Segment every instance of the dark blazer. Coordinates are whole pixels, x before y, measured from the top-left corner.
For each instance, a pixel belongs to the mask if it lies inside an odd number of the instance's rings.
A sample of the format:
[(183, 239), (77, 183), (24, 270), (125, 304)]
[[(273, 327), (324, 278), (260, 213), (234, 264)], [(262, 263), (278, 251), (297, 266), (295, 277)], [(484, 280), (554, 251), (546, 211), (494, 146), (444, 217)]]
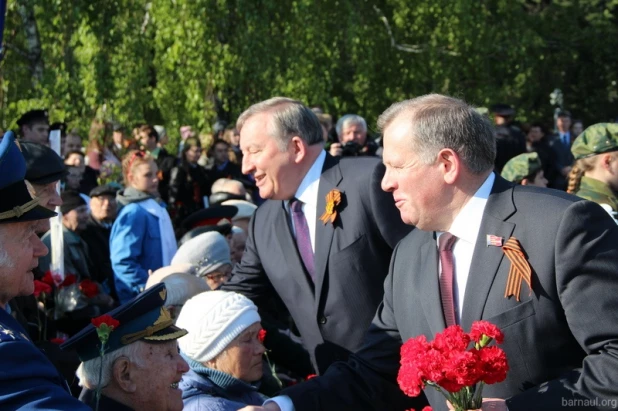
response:
[[(245, 251), (241, 262), (235, 267), (233, 277), (222, 289), (242, 293), (254, 300), (259, 307), (269, 303), (276, 293), (280, 296), (295, 322), (316, 369), (322, 372), (334, 361), (347, 358), (348, 354), (360, 348), (363, 336), (369, 325), (383, 294), (383, 282), (388, 270), (388, 265), (394, 245), (413, 228), (403, 223), (390, 195), (379, 189), (384, 168), (378, 159), (370, 157), (339, 159), (327, 154), (319, 184), (315, 240), (315, 261), (316, 283), (311, 280), (305, 270), (288, 223), (288, 215), (283, 201), (268, 201), (259, 207), (251, 221)], [(327, 193), (333, 189), (341, 190), (343, 198), (335, 224), (324, 224), (319, 219), (325, 209)]]
[[(498, 176), (484, 213), (465, 291), (461, 325), (467, 332), (474, 320), (484, 319), (500, 326), (505, 336), (503, 345), (510, 367), (506, 381), (484, 387), (483, 396), (507, 399), (508, 410), (562, 410), (565, 401), (598, 398), (599, 405), (603, 399), (618, 399), (618, 312), (615, 301), (618, 294), (618, 227), (598, 205), (554, 190), (512, 185)], [(350, 404), (381, 410), (395, 410), (385, 392), (393, 387), (399, 366), (399, 352), (402, 341), (423, 334), (429, 339), (445, 328), (439, 295), (437, 246), (434, 233), (415, 230), (398, 244), (393, 256), (389, 275), (385, 283), (385, 295), (368, 333), (365, 347), (346, 364), (337, 363), (323, 377), (312, 380), (305, 386), (294, 387), (287, 393), (293, 400), (297, 411), (320, 409), (343, 409)], [(504, 296), (510, 263), (500, 247), (486, 246), (486, 235), (518, 238), (533, 270), (532, 293), (524, 282), (521, 292), (521, 302)], [(429, 387), (425, 393), (434, 410), (446, 410), (445, 398)], [(572, 409), (588, 409), (576, 406)]]
[(567, 186), (567, 180), (561, 173), (562, 168), (573, 165), (574, 159), (569, 146), (565, 145), (561, 139), (559, 134), (554, 134), (548, 140), (550, 148), (551, 148), (554, 154), (554, 168), (555, 176), (552, 188), (566, 190)]

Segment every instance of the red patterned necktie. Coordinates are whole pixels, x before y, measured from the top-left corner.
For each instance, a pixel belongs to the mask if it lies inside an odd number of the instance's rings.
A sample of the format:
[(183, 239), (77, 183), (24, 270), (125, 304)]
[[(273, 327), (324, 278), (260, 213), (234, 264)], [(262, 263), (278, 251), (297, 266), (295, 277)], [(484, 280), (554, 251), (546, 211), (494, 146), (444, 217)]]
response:
[(441, 265), (441, 271), (439, 279), (440, 291), (442, 306), (447, 327), (453, 325), (457, 324), (457, 320), (455, 312), (454, 299), (454, 273), (453, 254), (452, 249), (457, 237), (445, 231), (438, 239), (440, 261)]

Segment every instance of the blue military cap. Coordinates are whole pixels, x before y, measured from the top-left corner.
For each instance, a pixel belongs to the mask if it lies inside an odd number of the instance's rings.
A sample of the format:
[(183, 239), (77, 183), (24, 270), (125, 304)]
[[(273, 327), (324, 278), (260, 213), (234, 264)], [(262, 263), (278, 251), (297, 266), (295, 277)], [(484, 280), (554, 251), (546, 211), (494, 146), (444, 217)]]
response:
[[(165, 305), (167, 291), (164, 283), (160, 283), (145, 291), (119, 307), (106, 314), (110, 316), (119, 322), (119, 326), (110, 333), (108, 342), (105, 347), (105, 353), (112, 352), (134, 342), (141, 340), (150, 343), (164, 342), (177, 339), (187, 334), (187, 331), (175, 326), (170, 314)], [(61, 345), (61, 350), (75, 350), (82, 362), (98, 357), (100, 353), (100, 342), (94, 325), (90, 324)]]
[(5, 134), (0, 143), (0, 223), (20, 222), (47, 219), (56, 215), (56, 213), (39, 205), (39, 199), (34, 197), (25, 181), (26, 169), (26, 162), (15, 140), (14, 132), (8, 130)]

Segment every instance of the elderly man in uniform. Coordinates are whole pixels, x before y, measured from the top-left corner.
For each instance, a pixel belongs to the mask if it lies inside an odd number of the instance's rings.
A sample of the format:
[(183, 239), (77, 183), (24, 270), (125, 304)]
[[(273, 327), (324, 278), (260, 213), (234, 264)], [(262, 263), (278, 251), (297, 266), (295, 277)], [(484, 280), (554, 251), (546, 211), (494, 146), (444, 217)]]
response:
[(76, 373), (84, 390), (80, 399), (95, 408), (97, 400), (94, 391), (98, 388), (101, 394), (98, 410), (103, 411), (143, 410), (154, 411), (178, 411), (183, 409), (182, 392), (177, 388), (183, 374), (189, 370), (189, 366), (179, 354), (177, 339), (187, 334), (186, 330), (176, 327), (170, 313), (165, 306), (167, 295), (166, 285), (161, 282), (107, 314), (119, 324), (110, 332), (101, 359), (101, 346), (96, 327), (91, 324), (60, 346), (65, 350), (76, 350), (82, 362)]
[(24, 329), (8, 312), (8, 302), (15, 297), (32, 294), (34, 290), (33, 275), (32, 271), (38, 264), (38, 258), (47, 254), (48, 250), (37, 236), (36, 231), (40, 220), (51, 218), (55, 213), (40, 206), (38, 198), (33, 198), (25, 181), (26, 165), (12, 132), (7, 132), (0, 143), (0, 371), (0, 409), (88, 410), (88, 408), (70, 396), (66, 383), (52, 364), (38, 348), (31, 342)]

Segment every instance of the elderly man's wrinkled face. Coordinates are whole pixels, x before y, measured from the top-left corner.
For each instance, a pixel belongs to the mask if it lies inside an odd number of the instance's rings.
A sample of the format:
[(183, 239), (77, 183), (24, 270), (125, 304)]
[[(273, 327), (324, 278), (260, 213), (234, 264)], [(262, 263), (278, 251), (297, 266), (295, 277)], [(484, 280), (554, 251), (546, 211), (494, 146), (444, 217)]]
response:
[(49, 146), (49, 125), (46, 123), (35, 123), (30, 126), (25, 126), (22, 128), (24, 141), (29, 141)]
[(253, 174), (260, 196), (265, 199), (286, 200), (293, 197), (298, 187), (299, 182), (295, 159), (294, 147), (291, 140), (283, 152), (271, 134), (271, 113), (261, 113), (249, 118), (241, 129), (241, 149), (243, 153), (242, 170), (243, 174)]
[(131, 372), (131, 378), (135, 385), (135, 391), (132, 395), (133, 399), (132, 408), (138, 410), (167, 411), (179, 411), (183, 409), (182, 392), (177, 386), (183, 374), (189, 370), (189, 366), (179, 354), (176, 340), (154, 344), (142, 343), (143, 351), (141, 364), (133, 364), (136, 372)]
[(32, 184), (33, 189), (34, 188), (36, 195), (39, 199), (39, 205), (48, 209), (54, 211), (57, 206), (61, 206), (63, 203), (61, 198), (56, 189), (57, 182), (53, 182), (46, 184), (42, 185), (38, 184)]
[(365, 127), (361, 124), (349, 123), (345, 123), (342, 128), (341, 134), (339, 137), (340, 142), (343, 144), (350, 142), (356, 143), (362, 146), (365, 145), (367, 136), (367, 131)]
[(210, 361), (207, 365), (212, 368), (228, 374), (244, 382), (251, 383), (260, 380), (263, 374), (262, 363), (262, 356), (265, 351), (263, 344), (258, 340), (258, 333), (262, 329), (261, 324), (258, 322), (252, 325), (230, 343), (226, 349), (214, 359)]
[(92, 216), (99, 221), (111, 222), (116, 218), (117, 210), (117, 204), (115, 196), (108, 194), (97, 196), (91, 198), (90, 207)]
[(32, 271), (38, 264), (38, 258), (46, 255), (48, 250), (37, 235), (36, 230), (38, 226), (38, 221), (30, 222), (8, 223), (0, 225), (0, 271), (0, 306), (5, 306), (8, 301), (15, 297), (29, 295), (34, 292), (34, 277)]
[(205, 275), (204, 278), (207, 284), (211, 290), (217, 290), (225, 283), (231, 278), (232, 272), (232, 268), (230, 264), (225, 264), (216, 270)]

